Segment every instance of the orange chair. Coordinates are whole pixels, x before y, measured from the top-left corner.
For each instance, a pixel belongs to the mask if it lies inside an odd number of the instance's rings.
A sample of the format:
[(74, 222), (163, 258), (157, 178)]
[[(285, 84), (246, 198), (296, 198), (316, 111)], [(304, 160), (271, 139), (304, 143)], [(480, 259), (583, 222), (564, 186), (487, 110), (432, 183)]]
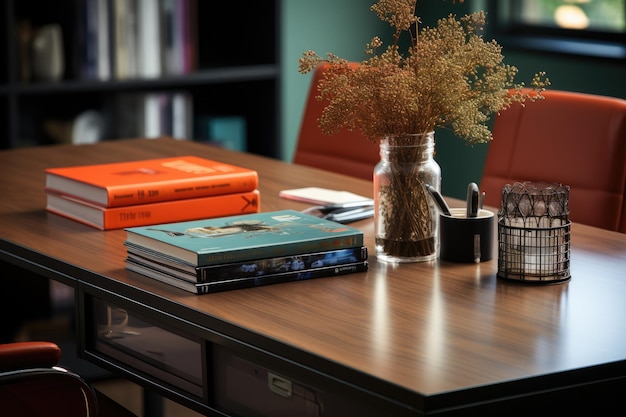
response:
[(3, 416), (20, 417), (36, 417), (40, 416), (51, 417), (92, 417), (103, 416), (132, 417), (134, 414), (93, 389), (89, 383), (77, 374), (59, 367), (58, 364), (61, 357), (61, 349), (55, 343), (41, 341), (0, 343), (0, 412)]
[(359, 132), (343, 131), (334, 135), (325, 135), (321, 130), (318, 124), (318, 120), (328, 102), (317, 100), (318, 93), (317, 86), (329, 64), (322, 63), (315, 70), (308, 94), (293, 161), (295, 163), (323, 169), (372, 181), (374, 167), (379, 160), (379, 148), (377, 144), (369, 140)]
[(501, 208), (501, 190), (505, 184), (519, 181), (556, 182), (570, 186), (569, 204), (571, 221), (626, 233), (626, 100), (602, 96), (562, 91), (546, 91), (544, 100), (522, 106), (516, 105), (498, 115), (495, 120), (493, 130), (493, 140), (489, 146), (481, 183), (481, 190), (486, 192), (485, 204)]
[[(620, 227), (619, 227), (618, 231), (622, 233), (626, 233), (626, 198), (625, 196), (622, 205), (622, 211), (620, 223)], [(625, 189), (624, 194), (626, 196), (626, 191)]]

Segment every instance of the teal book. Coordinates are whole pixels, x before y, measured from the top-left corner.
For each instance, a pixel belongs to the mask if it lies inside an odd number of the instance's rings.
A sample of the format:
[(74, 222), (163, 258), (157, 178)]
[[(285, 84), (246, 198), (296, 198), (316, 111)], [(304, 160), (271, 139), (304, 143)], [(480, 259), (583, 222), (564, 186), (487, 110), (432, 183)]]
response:
[(138, 246), (151, 251), (155, 251), (195, 266), (216, 265), (271, 257), (286, 256), (364, 246), (363, 232), (353, 227), (292, 210), (270, 212), (254, 213), (227, 217), (127, 228), (127, 244)]

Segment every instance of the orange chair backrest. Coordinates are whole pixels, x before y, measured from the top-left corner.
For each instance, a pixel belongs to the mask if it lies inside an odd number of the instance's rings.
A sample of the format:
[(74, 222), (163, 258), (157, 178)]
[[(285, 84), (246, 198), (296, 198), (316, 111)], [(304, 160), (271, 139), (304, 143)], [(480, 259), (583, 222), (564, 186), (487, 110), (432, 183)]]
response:
[(334, 135), (325, 135), (318, 124), (318, 120), (328, 102), (317, 100), (318, 93), (317, 86), (329, 64), (322, 63), (315, 70), (308, 94), (293, 161), (295, 163), (323, 169), (372, 181), (374, 167), (379, 160), (379, 148), (377, 144), (369, 140), (359, 132), (343, 131)]
[(557, 182), (570, 186), (569, 204), (571, 221), (626, 233), (626, 100), (602, 96), (562, 91), (545, 91), (545, 100), (515, 106), (497, 115), (493, 129), (493, 140), (489, 146), (480, 189), (486, 192), (485, 204), (501, 208), (501, 191), (504, 185), (518, 181)]

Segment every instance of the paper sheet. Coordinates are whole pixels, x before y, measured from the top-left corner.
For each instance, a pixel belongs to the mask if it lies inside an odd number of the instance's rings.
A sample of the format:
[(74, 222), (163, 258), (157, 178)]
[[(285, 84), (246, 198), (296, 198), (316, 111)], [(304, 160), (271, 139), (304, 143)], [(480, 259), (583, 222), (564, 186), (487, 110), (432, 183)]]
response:
[(359, 201), (371, 201), (370, 198), (349, 192), (316, 187), (305, 187), (303, 188), (284, 190), (280, 191), (279, 196), (283, 198), (305, 202), (318, 205), (335, 204)]

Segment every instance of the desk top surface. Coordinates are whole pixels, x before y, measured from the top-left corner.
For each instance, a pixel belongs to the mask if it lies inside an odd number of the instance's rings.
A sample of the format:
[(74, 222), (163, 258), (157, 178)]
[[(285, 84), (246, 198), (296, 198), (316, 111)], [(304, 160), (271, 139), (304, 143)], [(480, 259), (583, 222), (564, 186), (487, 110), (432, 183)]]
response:
[[(278, 198), (280, 189), (314, 186), (347, 190), (371, 197), (372, 184), (364, 181), (254, 155), (236, 153), (197, 143), (161, 139), (106, 142), (96, 145), (41, 147), (0, 152), (0, 196), (0, 256), (16, 263), (44, 265), (50, 277), (71, 282), (73, 272), (87, 271), (80, 279), (92, 279), (133, 296), (148, 295), (155, 305), (202, 325), (219, 323), (222, 329), (236, 329), (249, 342), (269, 350), (279, 347), (284, 356), (329, 374), (339, 370), (356, 384), (371, 383), (399, 398), (435, 397), (450, 392), (514, 383), (560, 375), (578, 376), (576, 370), (614, 368), (604, 376), (626, 373), (626, 235), (573, 223), (571, 231), (571, 282), (552, 285), (524, 285), (497, 279), (497, 258), (480, 264), (458, 264), (439, 262), (392, 265), (376, 262), (373, 240), (374, 227), (371, 219), (352, 224), (364, 231), (370, 254), (369, 272), (204, 295), (188, 293), (125, 270), (124, 230), (102, 232), (45, 211), (44, 168), (191, 154), (246, 166), (260, 172), (261, 211), (307, 208), (306, 204)], [(450, 200), (452, 207), (461, 202)]]

